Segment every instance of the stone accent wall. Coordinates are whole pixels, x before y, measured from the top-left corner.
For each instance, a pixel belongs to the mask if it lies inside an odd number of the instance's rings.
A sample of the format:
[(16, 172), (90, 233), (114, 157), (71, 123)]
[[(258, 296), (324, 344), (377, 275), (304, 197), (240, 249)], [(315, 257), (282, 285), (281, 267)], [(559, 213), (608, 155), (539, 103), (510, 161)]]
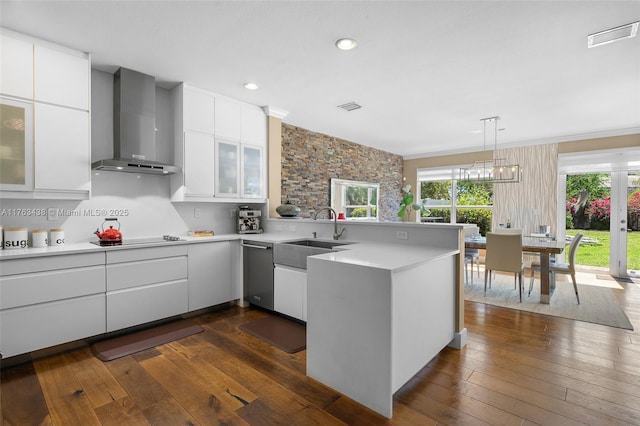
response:
[(314, 209), (330, 205), (330, 179), (335, 178), (380, 183), (379, 208), (380, 220), (389, 221), (398, 221), (397, 214), (401, 197), (403, 160), (401, 156), (286, 124), (282, 123), (282, 202), (289, 201), (301, 208), (301, 217), (310, 217)]

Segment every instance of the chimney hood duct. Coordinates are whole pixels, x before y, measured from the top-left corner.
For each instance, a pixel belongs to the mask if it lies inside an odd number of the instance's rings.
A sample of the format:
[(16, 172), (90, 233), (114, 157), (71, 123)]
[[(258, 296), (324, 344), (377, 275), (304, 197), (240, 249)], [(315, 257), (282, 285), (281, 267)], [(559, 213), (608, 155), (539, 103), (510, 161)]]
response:
[(165, 175), (180, 172), (182, 168), (156, 161), (156, 146), (155, 123), (156, 118), (155, 103), (155, 77), (124, 68), (120, 68), (114, 75), (114, 94), (113, 98), (114, 110), (113, 124), (114, 128), (114, 158), (99, 161), (92, 163), (92, 169), (114, 171)]

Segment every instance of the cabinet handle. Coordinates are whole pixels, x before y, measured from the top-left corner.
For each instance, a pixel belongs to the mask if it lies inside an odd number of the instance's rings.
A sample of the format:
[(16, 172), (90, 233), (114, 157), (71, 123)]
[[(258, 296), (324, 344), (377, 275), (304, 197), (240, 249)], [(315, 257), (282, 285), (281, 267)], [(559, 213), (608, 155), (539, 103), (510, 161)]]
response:
[(263, 246), (253, 245), (242, 243), (242, 247), (252, 248), (259, 249), (267, 250), (271, 248), (272, 247), (267, 246)]

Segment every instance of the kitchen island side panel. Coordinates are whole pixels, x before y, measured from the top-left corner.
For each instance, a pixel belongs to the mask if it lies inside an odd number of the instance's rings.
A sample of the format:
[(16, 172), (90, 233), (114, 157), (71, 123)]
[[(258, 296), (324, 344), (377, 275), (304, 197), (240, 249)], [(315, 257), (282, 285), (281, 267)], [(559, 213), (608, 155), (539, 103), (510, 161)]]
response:
[(408, 381), (444, 348), (453, 340), (455, 332), (456, 304), (456, 256), (446, 256), (413, 268), (392, 273), (392, 361), (393, 365), (392, 386), (394, 393)]
[(392, 400), (391, 383), (391, 279), (389, 271), (364, 266), (327, 261), (310, 257), (307, 264), (307, 295), (308, 299), (307, 328), (307, 375), (388, 417), (391, 417)]

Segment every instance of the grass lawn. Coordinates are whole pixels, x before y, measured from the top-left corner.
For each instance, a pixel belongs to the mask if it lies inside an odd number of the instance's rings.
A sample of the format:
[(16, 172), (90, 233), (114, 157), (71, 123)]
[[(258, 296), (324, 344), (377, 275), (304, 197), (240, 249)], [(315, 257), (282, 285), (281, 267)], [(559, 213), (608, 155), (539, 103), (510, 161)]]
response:
[[(591, 238), (599, 241), (596, 243), (588, 243), (583, 240), (578, 249), (576, 257), (576, 264), (579, 265), (603, 267), (609, 268), (610, 242), (610, 234), (608, 231), (588, 230), (577, 230), (573, 229), (565, 231), (567, 235), (575, 236), (578, 232), (582, 232), (586, 238)], [(640, 271), (640, 232), (627, 232), (627, 270)], [(566, 255), (568, 255), (568, 250), (565, 250)]]

